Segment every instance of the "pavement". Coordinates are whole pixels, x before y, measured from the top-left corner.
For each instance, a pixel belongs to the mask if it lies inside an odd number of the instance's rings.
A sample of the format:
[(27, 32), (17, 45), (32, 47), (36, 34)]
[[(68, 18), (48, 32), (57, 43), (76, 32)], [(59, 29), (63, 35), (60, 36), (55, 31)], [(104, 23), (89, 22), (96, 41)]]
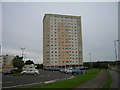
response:
[(38, 85), (48, 83), (55, 82), (56, 81), (70, 79), (72, 76), (73, 78), (73, 76), (69, 74), (65, 74), (58, 71), (49, 71), (41, 70), (39, 75), (28, 75), (14, 76), (8, 76), (6, 75), (2, 76), (2, 82), (3, 80), (2, 85), (2, 87), (5, 88), (17, 88), (15, 87), (19, 88), (29, 86)]
[(102, 88), (102, 87), (107, 79), (107, 76), (105, 70), (101, 70), (97, 76), (96, 77), (96, 78), (89, 80), (86, 82), (80, 85), (73, 89), (73, 90), (77, 88)]
[(109, 72), (111, 76), (113, 81), (112, 82), (111, 88), (118, 88), (118, 73), (117, 72), (113, 70), (109, 70)]

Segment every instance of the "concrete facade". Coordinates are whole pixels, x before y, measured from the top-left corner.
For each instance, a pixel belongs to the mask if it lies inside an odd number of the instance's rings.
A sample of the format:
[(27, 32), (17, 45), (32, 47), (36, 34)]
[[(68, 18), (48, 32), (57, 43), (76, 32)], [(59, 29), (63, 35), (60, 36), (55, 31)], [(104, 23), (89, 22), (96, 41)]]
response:
[(59, 67), (74, 66), (78, 66), (83, 65), (83, 60), (82, 43), (82, 38), (81, 21), (81, 16), (73, 16), (67, 15), (49, 14), (45, 14), (43, 21), (43, 63), (44, 67)]
[(15, 57), (16, 56), (8, 55), (2, 55), (3, 64), (2, 67), (3, 71), (6, 70), (14, 69), (13, 68), (12, 61)]

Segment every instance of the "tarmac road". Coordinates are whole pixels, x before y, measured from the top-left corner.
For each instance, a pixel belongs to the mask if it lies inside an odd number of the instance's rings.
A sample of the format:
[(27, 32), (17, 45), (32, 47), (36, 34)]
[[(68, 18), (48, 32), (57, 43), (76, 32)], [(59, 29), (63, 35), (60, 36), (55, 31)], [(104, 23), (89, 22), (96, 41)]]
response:
[(113, 79), (112, 83), (111, 88), (118, 88), (118, 73), (116, 71), (110, 70), (109, 71), (109, 72), (112, 77), (112, 81)]
[(67, 79), (73, 76), (69, 74), (65, 74), (58, 71), (47, 71), (41, 70), (39, 75), (28, 75), (14, 76), (8, 76), (4, 75), (2, 78), (3, 83), (2, 81), (2, 87), (5, 88), (11, 88), (20, 87), (20, 88), (25, 86), (34, 85), (46, 83), (52, 82), (54, 80), (62, 80)]

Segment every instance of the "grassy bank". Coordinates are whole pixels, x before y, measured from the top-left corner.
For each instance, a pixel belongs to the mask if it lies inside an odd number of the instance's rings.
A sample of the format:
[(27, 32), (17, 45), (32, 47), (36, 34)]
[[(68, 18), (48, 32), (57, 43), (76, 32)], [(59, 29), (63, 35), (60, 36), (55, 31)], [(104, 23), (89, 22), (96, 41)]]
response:
[(109, 72), (109, 70), (106, 70), (107, 75), (108, 79), (104, 85), (103, 88), (110, 88), (112, 83), (112, 78)]
[(89, 69), (91, 70), (87, 70), (86, 73), (87, 74), (77, 74), (75, 78), (67, 80), (61, 81), (56, 82), (42, 85), (40, 85), (29, 87), (27, 88), (67, 88), (65, 89), (69, 88), (73, 88), (87, 81), (88, 80), (95, 78), (99, 72), (99, 69)]

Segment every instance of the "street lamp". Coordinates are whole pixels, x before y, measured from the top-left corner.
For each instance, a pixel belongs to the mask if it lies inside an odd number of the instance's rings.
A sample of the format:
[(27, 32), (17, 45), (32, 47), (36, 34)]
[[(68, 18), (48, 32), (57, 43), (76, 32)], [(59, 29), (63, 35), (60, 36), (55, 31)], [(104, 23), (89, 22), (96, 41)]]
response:
[(24, 52), (23, 52), (25, 48), (21, 48), (22, 52), (22, 55), (24, 61)]
[(116, 46), (116, 42), (120, 40), (114, 40), (115, 49), (115, 53), (116, 63), (117, 66), (117, 53)]
[(89, 53), (90, 59), (90, 67), (92, 67), (91, 58), (91, 53)]

